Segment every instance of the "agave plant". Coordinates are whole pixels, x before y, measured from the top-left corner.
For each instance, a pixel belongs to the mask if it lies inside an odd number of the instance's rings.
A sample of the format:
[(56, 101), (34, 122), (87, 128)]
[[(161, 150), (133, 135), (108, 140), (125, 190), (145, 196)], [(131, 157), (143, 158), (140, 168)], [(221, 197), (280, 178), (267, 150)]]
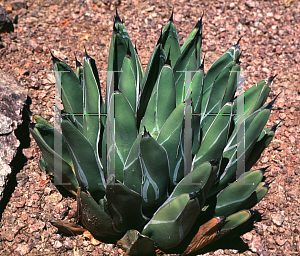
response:
[[(107, 84), (105, 101), (102, 97), (100, 81), (94, 59), (86, 53), (82, 66), (76, 58), (76, 72), (58, 58), (52, 56), (57, 85), (61, 86), (61, 97), (64, 108), (61, 117), (61, 134), (58, 128), (54, 127), (39, 115), (34, 115), (30, 130), (42, 153), (40, 168), (54, 173), (54, 179), (61, 178), (60, 185), (76, 196), (78, 205), (78, 214), (82, 224), (99, 240), (120, 245), (131, 255), (153, 255), (157, 249), (188, 255), (213, 242), (248, 220), (252, 213), (249, 209), (256, 205), (267, 193), (268, 184), (262, 181), (265, 169), (250, 170), (273, 138), (277, 125), (264, 129), (270, 115), (274, 100), (266, 104), (273, 77), (259, 82), (240, 95), (235, 95), (240, 79), (239, 42), (229, 49), (204, 73), (204, 63), (201, 59), (202, 31), (202, 16), (181, 47), (172, 16), (162, 31), (144, 73), (139, 57), (120, 18), (116, 12), (108, 61)], [(55, 149), (55, 138), (61, 138), (60, 151)]]

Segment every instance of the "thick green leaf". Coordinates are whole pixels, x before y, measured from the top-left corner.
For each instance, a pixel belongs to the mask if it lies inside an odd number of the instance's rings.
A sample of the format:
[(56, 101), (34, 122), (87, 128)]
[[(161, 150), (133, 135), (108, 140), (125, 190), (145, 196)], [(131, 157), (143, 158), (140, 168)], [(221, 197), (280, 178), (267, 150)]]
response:
[(233, 183), (220, 192), (217, 196), (217, 200), (215, 208), (215, 212), (214, 216), (228, 216), (240, 210), (241, 207), (244, 203), (251, 195), (256, 188), (260, 183), (262, 179), (263, 175), (260, 170), (254, 170), (243, 175), (234, 183)]
[[(65, 112), (66, 112), (72, 116), (73, 121), (82, 132), (83, 118), (83, 91), (80, 83), (77, 77), (72, 69), (66, 64), (57, 58), (52, 55), (53, 66), (54, 71), (60, 71), (60, 73), (56, 72), (55, 73), (56, 85), (58, 90), (62, 89), (61, 90), (61, 97)], [(61, 85), (61, 88), (58, 86)]]
[(277, 126), (278, 125), (276, 125), (271, 128), (266, 128), (268, 129), (263, 130), (261, 134), (257, 140), (245, 164), (245, 171), (249, 171), (253, 165), (257, 162), (260, 157), (261, 153), (263, 152), (265, 148), (267, 148), (270, 143), (274, 137)]
[(138, 193), (139, 194), (141, 194), (142, 190), (142, 184), (143, 176), (141, 164), (140, 159), (140, 142), (142, 137), (142, 133), (140, 133), (133, 144), (125, 163), (123, 173), (124, 177), (123, 182), (128, 188)]
[(99, 206), (89, 193), (84, 192), (79, 189), (77, 193), (77, 197), (78, 211), (80, 219), (83, 224), (93, 235), (107, 239), (110, 239), (110, 241), (120, 238), (123, 235), (117, 231), (114, 226), (113, 222), (111, 218), (104, 210), (101, 206)]
[(181, 53), (183, 53), (186, 48), (194, 38), (195, 36), (199, 36), (200, 37), (196, 47), (197, 47), (197, 68), (200, 66), (201, 62), (201, 55), (202, 37), (202, 22), (203, 14), (200, 20), (198, 20), (198, 21), (194, 28), (188, 36), (181, 48)]
[(214, 62), (210, 68), (205, 76), (204, 80), (203, 93), (204, 94), (205, 94), (212, 89), (213, 84), (217, 77), (220, 73), (227, 65), (233, 61), (237, 60), (236, 56), (239, 56), (235, 54), (238, 53), (239, 53), (239, 47), (237, 46), (233, 46), (233, 47), (226, 51), (219, 59)]
[(144, 116), (149, 101), (152, 94), (152, 92), (161, 71), (161, 70), (164, 65), (166, 61), (166, 55), (161, 44), (157, 44), (149, 60), (145, 74), (143, 79), (141, 91), (139, 101), (138, 108), (137, 123), (140, 124), (140, 122)]
[(115, 139), (115, 174), (117, 179), (123, 182), (123, 172), (124, 166), (130, 150), (137, 136), (136, 124), (134, 114), (129, 102), (128, 101), (121, 92), (117, 92), (114, 94), (115, 110), (115, 129), (114, 133)]
[(175, 246), (181, 242), (191, 229), (196, 219), (200, 212), (200, 208), (199, 203), (197, 197), (194, 197), (189, 194), (182, 194), (163, 205), (159, 208), (152, 218), (145, 227), (142, 234), (147, 236), (154, 241), (157, 246), (162, 249), (169, 249)]
[(84, 59), (83, 69), (84, 89), (85, 103), (84, 108), (83, 131), (82, 129), (83, 134), (89, 141), (98, 154), (98, 144), (100, 137), (100, 132), (101, 126), (99, 120), (100, 116), (102, 101), (100, 86), (99, 78), (94, 59), (93, 59), (87, 55)]
[(268, 189), (265, 183), (266, 182), (261, 182), (249, 197), (244, 202), (240, 208), (243, 209), (250, 209), (256, 205), (256, 204), (262, 200), (267, 193), (268, 191)]
[(203, 91), (202, 91), (204, 79), (204, 62), (203, 64), (200, 68), (195, 74), (192, 80), (192, 111), (193, 117), (192, 121), (193, 139), (192, 154), (195, 155), (199, 149), (201, 140), (201, 131), (200, 127), (201, 113), (202, 109), (201, 108), (202, 104), (201, 104), (203, 96)]
[(108, 179), (106, 189), (106, 194), (107, 204), (112, 217), (113, 222), (116, 230), (120, 232), (125, 232), (131, 229), (135, 229), (140, 230), (146, 223), (147, 219), (143, 216), (142, 211), (142, 199), (141, 195), (131, 190), (121, 183), (115, 179), (114, 175), (110, 175)]
[(142, 167), (143, 175), (142, 192), (143, 202), (143, 212), (147, 217), (151, 217), (158, 207), (163, 204), (166, 200), (168, 196), (169, 175), (169, 171), (168, 158), (166, 150), (152, 137), (148, 133), (144, 133), (140, 143), (140, 150)]
[(196, 193), (198, 197), (201, 209), (204, 204), (207, 194), (215, 178), (216, 173), (217, 169), (217, 166), (209, 162), (204, 162), (204, 163), (200, 165), (186, 176), (178, 183), (173, 192), (169, 198), (169, 199), (174, 198), (182, 194), (187, 193)]
[(244, 102), (244, 115), (240, 117), (235, 117), (235, 122), (240, 122), (239, 118), (240, 119), (246, 118), (263, 106), (263, 105), (267, 99), (268, 96), (271, 88), (270, 87), (271, 82), (268, 82), (268, 80), (262, 80), (248, 89), (237, 97), (234, 102), (234, 110), (236, 114), (237, 102), (241, 101)]
[(150, 133), (152, 137), (157, 138), (157, 137), (166, 121), (175, 108), (175, 89), (173, 72), (171, 66), (165, 64), (162, 69), (155, 85), (153, 89), (152, 94), (143, 119), (140, 126), (140, 132), (145, 128)]
[(155, 248), (153, 240), (149, 239), (148, 237), (141, 234), (136, 230), (128, 230), (126, 234), (117, 242), (117, 245), (122, 247), (126, 252), (127, 256), (128, 255), (134, 256), (132, 255), (141, 256), (154, 256), (156, 255), (155, 250)]
[(243, 210), (226, 217), (226, 218), (222, 227), (219, 231), (217, 235), (212, 242), (212, 243), (216, 241), (232, 230), (241, 225), (250, 219), (251, 215), (251, 212), (247, 210)]
[[(65, 146), (64, 140), (62, 140), (62, 155), (54, 151), (54, 132), (57, 132), (49, 125), (44, 124), (40, 123), (36, 123), (29, 128), (29, 130), (37, 143), (43, 154), (43, 158), (46, 163), (45, 167), (50, 169), (51, 173), (54, 173), (54, 182), (62, 182), (62, 186), (66, 189), (71, 193), (75, 195), (79, 186), (73, 171), (72, 166), (72, 162), (68, 153), (68, 151)], [(61, 173), (58, 173), (58, 170), (61, 170)]]
[(211, 124), (223, 106), (222, 104), (224, 96), (225, 96), (230, 76), (235, 63), (232, 60), (220, 73), (217, 77), (212, 86), (212, 89), (203, 94), (202, 104), (203, 114), (201, 117), (201, 125), (203, 134), (206, 134)]
[(189, 86), (191, 85), (186, 85), (185, 80), (185, 71), (193, 71), (191, 77), (193, 77), (194, 73), (200, 67), (196, 65), (198, 64), (198, 62), (197, 58), (199, 57), (197, 51), (199, 42), (201, 45), (201, 38), (199, 30), (195, 35), (193, 39), (190, 41), (181, 54), (176, 63), (174, 67), (174, 75), (176, 91), (176, 106), (185, 101), (185, 86)]
[(214, 120), (204, 137), (200, 147), (193, 161), (193, 169), (194, 169), (203, 162), (208, 161), (215, 159), (220, 159), (221, 155), (222, 157), (223, 150), (227, 143), (227, 137), (232, 115), (232, 103), (226, 103)]
[[(253, 148), (266, 123), (267, 123), (270, 113), (270, 109), (265, 109), (257, 113), (253, 113), (255, 117), (249, 125), (246, 118), (245, 123), (246, 131), (243, 140), (246, 144), (241, 144), (240, 140), (237, 144), (225, 148), (223, 155), (222, 163), (221, 164), (220, 181), (216, 183), (210, 192), (210, 196), (217, 193), (228, 185), (228, 183), (233, 182), (236, 178), (238, 172), (237, 167), (237, 163), (238, 159), (243, 159), (247, 160), (252, 150), (256, 150)], [(236, 156), (236, 152), (241, 152), (239, 147), (244, 148), (243, 154)], [(242, 123), (240, 130), (244, 128)]]
[(130, 105), (134, 112), (135, 114), (137, 110), (137, 98), (138, 96), (136, 92), (136, 84), (134, 71), (134, 67), (132, 61), (132, 57), (127, 54), (124, 59), (123, 62), (122, 68), (122, 72), (120, 76), (119, 87), (119, 89), (127, 99), (129, 101)]
[(76, 176), (81, 187), (87, 188), (95, 200), (97, 201), (104, 197), (105, 189), (105, 180), (103, 175), (102, 170), (101, 164), (99, 160), (99, 157), (96, 153), (92, 145), (82, 133), (78, 130), (67, 120), (63, 120), (61, 126), (62, 124), (62, 129), (63, 135), (66, 141), (67, 146), (73, 162)]
[(173, 12), (172, 15), (164, 29), (163, 29), (161, 37), (161, 42), (163, 46), (165, 53), (168, 54), (169, 54), (170, 51), (170, 59), (172, 68), (174, 67), (176, 62), (180, 55), (180, 46), (178, 37), (175, 24), (173, 22)]
[(177, 173), (178, 168), (176, 165), (177, 153), (180, 142), (181, 137), (182, 125), (184, 114), (184, 104), (182, 103), (176, 107), (171, 114), (163, 126), (157, 138), (157, 142), (166, 149), (168, 156), (169, 165), (170, 171), (170, 186), (169, 188), (171, 192), (176, 185), (178, 181), (178, 171)]

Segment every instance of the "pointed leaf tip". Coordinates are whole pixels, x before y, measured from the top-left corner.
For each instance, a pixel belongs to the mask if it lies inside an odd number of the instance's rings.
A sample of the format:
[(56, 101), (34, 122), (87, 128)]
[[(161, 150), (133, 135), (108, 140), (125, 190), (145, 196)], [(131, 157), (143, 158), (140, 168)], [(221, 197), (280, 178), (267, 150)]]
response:
[(162, 44), (162, 27), (161, 29), (161, 33), (156, 45)]
[(78, 60), (75, 53), (74, 53), (76, 65), (76, 68), (83, 66), (82, 65)]
[(174, 22), (173, 17), (173, 13), (174, 9), (173, 7), (171, 15), (169, 19), (169, 22)]
[(142, 134), (142, 138), (148, 138), (152, 136), (150, 134), (146, 129), (144, 125), (144, 130)]
[(205, 58), (206, 54), (204, 54), (204, 56), (199, 68), (200, 70), (204, 71), (204, 66)]
[(234, 47), (239, 47), (239, 44), (243, 36), (241, 36), (238, 40), (236, 44), (235, 43)]
[(281, 122), (280, 120), (278, 123), (273, 126), (272, 126), (271, 130), (272, 132), (276, 132), (276, 130), (280, 124)]
[(273, 105), (277, 99), (278, 97), (281, 93), (281, 92), (270, 102), (269, 102), (265, 108), (265, 109), (269, 109), (272, 110)]
[(114, 23), (122, 23), (122, 21), (118, 13), (117, 8), (116, 9), (116, 13)]
[(54, 66), (57, 62), (61, 62), (61, 60), (54, 56), (50, 49), (51, 48), (48, 48), (51, 55), (52, 61)]
[(267, 84), (272, 85), (273, 80), (274, 80), (277, 75), (276, 73), (276, 75), (272, 76), (271, 77), (267, 79)]
[(219, 162), (219, 159), (213, 159), (209, 161), (208, 162), (213, 166), (217, 166)]

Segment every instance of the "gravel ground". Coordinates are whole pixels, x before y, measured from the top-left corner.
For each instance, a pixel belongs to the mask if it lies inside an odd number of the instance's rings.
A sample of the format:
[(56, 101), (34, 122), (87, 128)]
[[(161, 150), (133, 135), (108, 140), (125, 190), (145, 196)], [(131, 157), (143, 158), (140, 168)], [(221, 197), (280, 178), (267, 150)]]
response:
[[(114, 14), (116, 7), (132, 39), (136, 43), (143, 64), (146, 64), (160, 34), (160, 30), (166, 23), (174, 6), (174, 20), (182, 44), (204, 10), (204, 32), (203, 51), (206, 55), (206, 70), (215, 60), (241, 37), (242, 59), (242, 67), (246, 72), (245, 88), (277, 73), (269, 101), (280, 93), (274, 107), (268, 126), (281, 122), (274, 139), (257, 164), (258, 167), (269, 166), (266, 173), (267, 181), (272, 180), (268, 195), (254, 208), (262, 215), (261, 220), (255, 223), (253, 230), (242, 235), (240, 241), (243, 246), (238, 247), (238, 240), (216, 245), (214, 253), (207, 248), (206, 255), (300, 255), (300, 227), (299, 223), (300, 207), (299, 165), (300, 161), (299, 141), (300, 61), (299, 39), (300, 31), (300, 3), (296, 1), (215, 1), (157, 1), (151, 0), (146, 3), (138, 0), (105, 0), (101, 1), (87, 0), (43, 0), (27, 2), (27, 8), (20, 8), (11, 1), (2, 0), (2, 4), (9, 11), (12, 18), (18, 13), (19, 20), (14, 32), (9, 34), (1, 34), (0, 60), (0, 69), (16, 77), (23, 87), (27, 89), (32, 102), (30, 109), (35, 113), (40, 114), (49, 121), (53, 123), (54, 79), (49, 49), (58, 57), (71, 66), (75, 67), (74, 52), (80, 61), (84, 56), (84, 46), (96, 62), (99, 70), (106, 70)], [(0, 234), (0, 255), (123, 255), (123, 250), (113, 245), (105, 244), (90, 240), (87, 235), (66, 236), (48, 222), (52, 219), (65, 219), (75, 223), (76, 202), (63, 191), (59, 191), (52, 183), (48, 175), (40, 171), (37, 165), (40, 153), (33, 139), (29, 148), (22, 150), (28, 161), (16, 177), (17, 185), (2, 215)], [(102, 72), (100, 80), (105, 89), (105, 78)]]

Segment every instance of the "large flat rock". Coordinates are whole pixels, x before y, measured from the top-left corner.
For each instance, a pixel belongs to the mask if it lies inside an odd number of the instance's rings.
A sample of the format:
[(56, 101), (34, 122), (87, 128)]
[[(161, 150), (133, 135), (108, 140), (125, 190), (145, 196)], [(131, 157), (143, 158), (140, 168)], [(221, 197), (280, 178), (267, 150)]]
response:
[(14, 133), (14, 132), (17, 127), (22, 121), (22, 109), (27, 97), (27, 91), (21, 87), (14, 77), (9, 74), (4, 73), (0, 71), (0, 201), (2, 198), (2, 194), (8, 177), (12, 170), (9, 165), (14, 157), (16, 153), (17, 149), (20, 144)]

